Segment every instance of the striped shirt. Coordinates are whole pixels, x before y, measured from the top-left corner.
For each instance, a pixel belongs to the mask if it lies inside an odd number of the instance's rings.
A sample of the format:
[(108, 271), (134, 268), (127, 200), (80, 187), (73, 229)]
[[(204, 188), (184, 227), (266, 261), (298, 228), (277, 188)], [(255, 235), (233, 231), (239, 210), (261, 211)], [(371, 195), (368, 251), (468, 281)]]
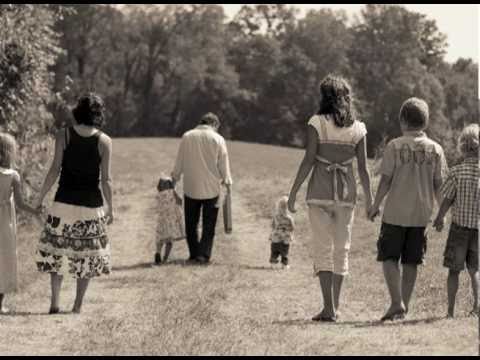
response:
[(474, 229), (478, 229), (479, 213), (479, 162), (478, 158), (466, 158), (464, 162), (452, 168), (445, 182), (442, 187), (441, 192), (444, 197), (454, 201), (452, 209), (452, 222), (460, 226)]

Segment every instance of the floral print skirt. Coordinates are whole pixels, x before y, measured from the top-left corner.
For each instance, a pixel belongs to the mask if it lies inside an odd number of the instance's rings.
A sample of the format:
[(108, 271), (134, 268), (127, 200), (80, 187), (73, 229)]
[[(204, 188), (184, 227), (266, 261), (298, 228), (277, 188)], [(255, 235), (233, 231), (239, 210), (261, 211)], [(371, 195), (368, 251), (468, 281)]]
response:
[(36, 252), (36, 259), (37, 267), (40, 272), (55, 273), (76, 278), (91, 278), (111, 273), (110, 256), (110, 245), (106, 230), (106, 221), (103, 208), (91, 208), (55, 202), (48, 213)]

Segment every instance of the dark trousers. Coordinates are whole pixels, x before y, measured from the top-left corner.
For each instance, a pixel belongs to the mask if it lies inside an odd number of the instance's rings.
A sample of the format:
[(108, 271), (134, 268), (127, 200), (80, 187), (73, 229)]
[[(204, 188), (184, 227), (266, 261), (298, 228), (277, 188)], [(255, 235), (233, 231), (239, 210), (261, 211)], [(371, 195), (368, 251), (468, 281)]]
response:
[(274, 264), (278, 263), (278, 257), (281, 257), (281, 261), (283, 265), (288, 265), (288, 262), (289, 244), (279, 243), (271, 243), (271, 252), (270, 263)]
[[(200, 200), (190, 198), (186, 196), (184, 198), (184, 211), (187, 241), (190, 254), (190, 259), (194, 259), (198, 257), (202, 256), (209, 260), (211, 255), (216, 225), (219, 209), (216, 205), (218, 200), (218, 197), (212, 199)], [(202, 232), (200, 242), (198, 238), (198, 226), (200, 218), (200, 212), (202, 212)]]

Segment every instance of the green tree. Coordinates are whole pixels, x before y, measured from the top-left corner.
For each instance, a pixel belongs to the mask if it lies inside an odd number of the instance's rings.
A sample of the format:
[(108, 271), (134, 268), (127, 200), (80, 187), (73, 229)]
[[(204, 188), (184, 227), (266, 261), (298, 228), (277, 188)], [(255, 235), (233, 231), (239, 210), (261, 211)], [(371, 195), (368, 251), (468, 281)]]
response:
[(50, 146), (48, 133), (54, 122), (48, 107), (57, 100), (51, 90), (53, 79), (49, 70), (56, 60), (61, 51), (58, 45), (58, 37), (52, 26), (62, 14), (47, 5), (3, 4), (0, 7), (0, 27), (2, 31), (0, 38), (0, 130), (8, 132), (16, 137), (19, 147), (19, 163), (17, 164), (22, 175), (29, 185), (35, 187), (41, 176)]
[(383, 138), (390, 138), (399, 135), (398, 113), (401, 103), (406, 99), (413, 96), (422, 97), (430, 104), (432, 128), (449, 127), (442, 111), (444, 107), (444, 96), (442, 86), (428, 71), (432, 66), (443, 61), (442, 57), (445, 51), (445, 37), (437, 29), (434, 23), (424, 15), (407, 10), (403, 7), (390, 5), (367, 5), (361, 14), (361, 20), (352, 28), (353, 40), (349, 53), (351, 70), (364, 104), (364, 116), (369, 132), (369, 154), (373, 154)]

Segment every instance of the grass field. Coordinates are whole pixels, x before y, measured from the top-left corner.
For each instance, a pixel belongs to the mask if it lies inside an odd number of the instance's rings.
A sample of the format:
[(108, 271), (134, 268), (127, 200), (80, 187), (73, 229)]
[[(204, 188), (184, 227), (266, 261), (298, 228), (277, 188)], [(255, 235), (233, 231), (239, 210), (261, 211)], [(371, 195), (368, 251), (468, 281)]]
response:
[(87, 293), (82, 315), (70, 314), (75, 290), (74, 281), (65, 279), (61, 303), (64, 314), (46, 315), (49, 305), (49, 277), (35, 271), (34, 250), (40, 229), (39, 225), (19, 228), (19, 292), (7, 298), (7, 306), (16, 311), (14, 315), (0, 317), (0, 355), (22, 355), (29, 354), (171, 355), (208, 354), (245, 355), (476, 355), (478, 350), (478, 320), (465, 316), (471, 308), (471, 297), (466, 274), (462, 274), (456, 319), (446, 320), (446, 271), (441, 265), (446, 232), (438, 234), (431, 231), (426, 265), (421, 268), (409, 316), (406, 320), (383, 324), (378, 321), (389, 304), (380, 266), (375, 260), (379, 219), (375, 224), (365, 221), (361, 206), (357, 209), (351, 253), (351, 274), (345, 282), (340, 322), (333, 324), (314, 323), (309, 320), (322, 306), (318, 280), (313, 277), (308, 245), (309, 231), (303, 193), (299, 195), (296, 240), (291, 249), (291, 270), (271, 270), (268, 266), (269, 250), (268, 235), (272, 205), (278, 196), (287, 193), (303, 152), (291, 149), (240, 143), (229, 143), (234, 181), (233, 207), (234, 233), (226, 236), (220, 224), (213, 252), (213, 264), (207, 267), (185, 266), (182, 261), (188, 256), (186, 242), (175, 243), (170, 264), (152, 268), (155, 222), (155, 185), (162, 170), (168, 173), (172, 167), (178, 144), (175, 139), (115, 139), (113, 166), (115, 185), (116, 222), (110, 229), (114, 270), (110, 276), (93, 280)]

